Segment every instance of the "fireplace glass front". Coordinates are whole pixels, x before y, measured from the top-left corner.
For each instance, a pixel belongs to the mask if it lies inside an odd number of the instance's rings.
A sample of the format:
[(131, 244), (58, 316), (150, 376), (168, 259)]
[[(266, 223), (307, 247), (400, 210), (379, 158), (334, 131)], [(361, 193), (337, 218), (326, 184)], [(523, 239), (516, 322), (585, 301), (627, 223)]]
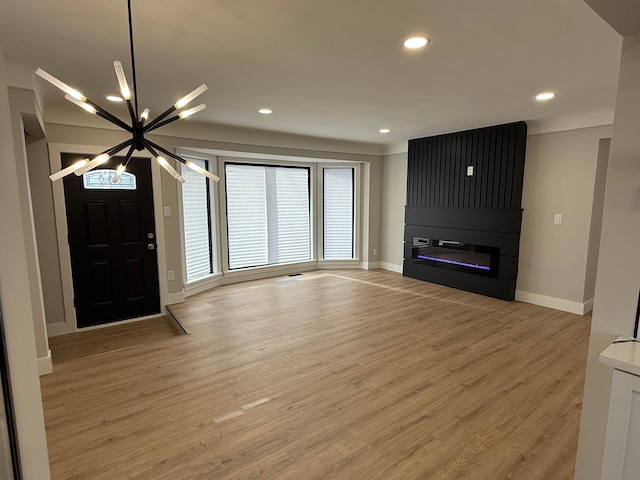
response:
[(498, 277), (499, 248), (467, 243), (454, 240), (447, 240), (413, 237), (412, 252), (412, 262), (427, 265), (481, 275), (494, 277)]

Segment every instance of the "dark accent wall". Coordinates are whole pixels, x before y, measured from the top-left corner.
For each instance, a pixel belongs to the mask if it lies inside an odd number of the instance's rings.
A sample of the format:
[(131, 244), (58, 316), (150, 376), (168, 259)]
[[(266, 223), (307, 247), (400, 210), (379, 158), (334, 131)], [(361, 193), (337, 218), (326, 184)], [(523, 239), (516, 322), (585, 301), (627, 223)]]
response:
[[(407, 196), (405, 214), (405, 257), (403, 269), (404, 275), (512, 301), (515, 293), (522, 210), (521, 206), (527, 126), (523, 121), (461, 132), (410, 140), (408, 152)], [(411, 244), (414, 236), (455, 240), (500, 248), (500, 267), (497, 279), (484, 277), (470, 273), (445, 270), (436, 266), (418, 264), (411, 261)], [(473, 176), (466, 175), (468, 166), (473, 166)]]
[[(409, 141), (408, 158), (407, 206), (476, 208), (509, 209), (520, 208), (524, 167), (524, 157), (526, 138), (526, 125), (523, 121), (518, 123), (496, 126), (456, 133), (418, 139)], [(474, 176), (466, 176), (467, 166), (474, 166)]]

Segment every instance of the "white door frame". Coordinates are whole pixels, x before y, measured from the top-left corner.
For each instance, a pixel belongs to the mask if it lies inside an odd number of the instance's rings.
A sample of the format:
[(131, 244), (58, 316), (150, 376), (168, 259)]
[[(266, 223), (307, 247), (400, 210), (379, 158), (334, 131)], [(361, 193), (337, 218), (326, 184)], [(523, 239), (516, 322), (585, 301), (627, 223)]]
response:
[[(70, 252), (68, 244), (68, 234), (66, 210), (63, 182), (59, 180), (52, 183), (57, 238), (65, 315), (65, 322), (48, 326), (49, 336), (78, 332), (75, 308), (73, 304), (74, 293), (73, 288)], [(162, 203), (162, 191), (160, 166), (155, 162), (151, 161), (153, 193), (153, 204), (156, 234), (158, 274), (160, 295), (160, 314), (153, 315), (99, 325), (94, 327), (86, 327), (81, 330), (87, 330), (152, 318), (164, 315), (168, 297), (168, 285), (166, 273), (166, 249)], [(52, 173), (61, 170), (61, 154), (65, 153), (80, 154), (98, 154), (109, 148), (93, 146), (51, 143), (49, 147), (49, 160)], [(135, 156), (141, 157), (152, 158), (149, 153), (145, 152), (136, 152)]]

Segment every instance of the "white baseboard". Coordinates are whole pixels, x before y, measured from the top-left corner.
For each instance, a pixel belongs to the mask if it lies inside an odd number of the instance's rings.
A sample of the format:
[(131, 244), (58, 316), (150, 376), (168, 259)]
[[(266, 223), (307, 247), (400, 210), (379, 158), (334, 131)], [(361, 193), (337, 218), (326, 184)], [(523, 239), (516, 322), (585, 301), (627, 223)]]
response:
[(364, 265), (368, 262), (361, 262), (357, 260), (339, 260), (335, 261), (329, 260), (321, 260), (317, 262), (316, 269), (318, 270), (357, 269), (366, 269)]
[(593, 299), (583, 303), (532, 293), (519, 290), (516, 290), (515, 299), (523, 302), (550, 308), (580, 315), (583, 315), (591, 311), (593, 304)]
[(52, 359), (51, 350), (48, 350), (48, 353), (46, 357), (38, 357), (37, 361), (38, 365), (39, 375), (41, 376), (51, 374), (53, 370), (52, 363)]
[(386, 262), (378, 262), (380, 266), (379, 268), (402, 274), (403, 272), (403, 266)]
[(73, 333), (73, 330), (69, 330), (67, 324), (64, 322), (60, 322), (46, 325), (47, 329), (47, 336), (50, 337), (58, 336)]
[(183, 303), (185, 300), (185, 295), (184, 290), (183, 292), (171, 293), (170, 292), (167, 296), (167, 304), (170, 305), (179, 303)]
[(361, 264), (361, 268), (365, 270), (373, 270), (381, 268), (380, 266), (380, 262), (362, 262)]

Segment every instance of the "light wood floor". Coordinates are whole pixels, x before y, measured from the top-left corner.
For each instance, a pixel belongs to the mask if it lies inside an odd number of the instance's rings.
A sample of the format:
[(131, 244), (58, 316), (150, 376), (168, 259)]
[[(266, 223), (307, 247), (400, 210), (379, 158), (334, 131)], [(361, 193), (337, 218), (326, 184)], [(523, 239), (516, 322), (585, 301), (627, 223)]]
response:
[(173, 309), (192, 334), (179, 336), (166, 318), (50, 339), (55, 371), (41, 380), (53, 479), (145, 479), (153, 480), (294, 479), (405, 480), (409, 479), (548, 480), (573, 478), (590, 319), (517, 302), (505, 302), (406, 278), (389, 272), (353, 270), (309, 273), (221, 287), (192, 297)]

